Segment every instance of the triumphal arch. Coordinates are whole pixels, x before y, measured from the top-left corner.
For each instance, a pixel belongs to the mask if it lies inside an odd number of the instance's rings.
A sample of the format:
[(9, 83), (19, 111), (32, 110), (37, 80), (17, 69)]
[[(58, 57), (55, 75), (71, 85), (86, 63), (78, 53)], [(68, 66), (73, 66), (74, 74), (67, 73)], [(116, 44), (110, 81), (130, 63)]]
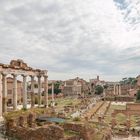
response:
[(48, 81), (47, 70), (34, 69), (30, 67), (22, 60), (18, 59), (19, 60), (12, 60), (9, 65), (5, 64), (1, 64), (0, 62), (0, 117), (2, 117), (2, 114), (6, 112), (7, 112), (7, 76), (9, 75), (13, 77), (13, 110), (17, 110), (17, 76), (22, 76), (23, 80), (23, 108), (27, 109), (27, 78), (30, 78), (31, 80), (31, 95), (32, 93), (31, 102), (31, 107), (34, 107), (35, 103), (34, 96), (34, 78), (37, 78), (38, 84), (38, 105), (40, 106), (42, 102), (41, 99), (41, 77), (44, 81), (44, 103), (43, 103), (45, 107), (48, 107)]

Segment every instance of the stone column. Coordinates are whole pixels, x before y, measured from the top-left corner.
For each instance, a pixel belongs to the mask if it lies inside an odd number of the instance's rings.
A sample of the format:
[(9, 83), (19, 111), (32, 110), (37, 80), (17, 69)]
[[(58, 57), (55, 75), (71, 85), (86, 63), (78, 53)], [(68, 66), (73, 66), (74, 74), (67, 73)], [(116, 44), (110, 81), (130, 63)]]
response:
[(114, 128), (116, 124), (116, 122), (115, 118), (112, 118), (112, 123), (111, 121), (112, 127), (113, 128)]
[(130, 119), (127, 119), (126, 123), (127, 129), (130, 129), (131, 125)]
[(23, 109), (27, 109), (27, 84), (26, 80), (27, 76), (25, 75), (23, 75)]
[(34, 88), (34, 76), (31, 76), (31, 108), (34, 108), (35, 103), (35, 99)]
[(0, 122), (2, 119), (2, 76), (0, 72)]
[(13, 84), (13, 109), (16, 110), (17, 110), (17, 75), (13, 74), (13, 81), (14, 79)]
[(52, 104), (54, 107), (54, 83), (52, 81)]
[(6, 74), (2, 74), (3, 78), (2, 79), (2, 93), (3, 93), (2, 97), (3, 95), (2, 100), (2, 109), (4, 113), (7, 112), (7, 80), (6, 76), (8, 76)]
[(121, 95), (121, 85), (119, 83), (119, 95)]
[(44, 76), (44, 106), (47, 107), (48, 107), (48, 76)]
[(118, 84), (118, 96), (120, 92), (120, 86)]
[(118, 85), (116, 85), (116, 95), (118, 95)]
[(41, 104), (41, 76), (38, 76), (38, 106), (42, 105)]
[(114, 83), (114, 95), (116, 95), (116, 85)]

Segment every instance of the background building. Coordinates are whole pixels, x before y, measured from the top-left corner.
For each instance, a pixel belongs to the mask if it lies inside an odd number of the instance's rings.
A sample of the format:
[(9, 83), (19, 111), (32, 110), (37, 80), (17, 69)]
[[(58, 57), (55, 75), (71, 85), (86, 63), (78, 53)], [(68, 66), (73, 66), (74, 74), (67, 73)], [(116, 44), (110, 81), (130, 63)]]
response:
[[(12, 105), (13, 103), (13, 89), (14, 91), (13, 86), (13, 82), (14, 82), (13, 78), (9, 77), (7, 79), (7, 103), (8, 105)], [(23, 100), (23, 93), (22, 95), (23, 91), (23, 82), (22, 82), (18, 80), (17, 81), (17, 102), (18, 104), (22, 104)]]
[(81, 96), (79, 95), (84, 96), (85, 96), (85, 93), (86, 95), (89, 91), (89, 87), (88, 83), (84, 80), (79, 78), (79, 77), (74, 78), (76, 79), (70, 79), (66, 81), (65, 82), (63, 89), (63, 92), (64, 96)]
[(104, 80), (100, 80), (100, 77), (98, 75), (97, 78), (93, 79), (91, 79), (89, 80), (90, 86), (90, 92), (94, 94), (95, 92), (95, 88), (98, 84), (99, 85), (103, 87), (105, 85), (105, 81)]

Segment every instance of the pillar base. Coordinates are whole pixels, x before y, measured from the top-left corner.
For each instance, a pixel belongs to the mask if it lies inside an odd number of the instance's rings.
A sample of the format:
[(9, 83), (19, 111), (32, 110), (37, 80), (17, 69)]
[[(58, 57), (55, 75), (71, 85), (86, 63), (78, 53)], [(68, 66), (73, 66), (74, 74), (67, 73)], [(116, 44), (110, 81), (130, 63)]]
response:
[(52, 101), (51, 103), (51, 107), (52, 105), (54, 108), (55, 104), (55, 101)]
[(49, 106), (48, 105), (44, 105), (44, 108), (48, 108)]
[(4, 121), (4, 120), (3, 116), (0, 116), (0, 123)]
[(34, 106), (29, 107), (32, 109), (36, 107)]

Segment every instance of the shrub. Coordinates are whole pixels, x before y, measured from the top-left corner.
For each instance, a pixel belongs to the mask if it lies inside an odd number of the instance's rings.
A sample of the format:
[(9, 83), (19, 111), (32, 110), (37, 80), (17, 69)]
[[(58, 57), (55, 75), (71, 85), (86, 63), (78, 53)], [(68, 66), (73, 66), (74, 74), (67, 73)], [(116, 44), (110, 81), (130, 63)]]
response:
[(140, 101), (140, 90), (138, 90), (137, 93), (136, 97), (137, 101)]
[(74, 104), (71, 102), (66, 104), (69, 105), (70, 105), (70, 106)]
[(80, 117), (76, 117), (72, 119), (74, 120), (72, 121), (80, 121)]
[(95, 94), (100, 95), (103, 93), (103, 87), (99, 85), (98, 84), (95, 88)]
[(27, 111), (27, 108), (22, 108), (23, 111)]

